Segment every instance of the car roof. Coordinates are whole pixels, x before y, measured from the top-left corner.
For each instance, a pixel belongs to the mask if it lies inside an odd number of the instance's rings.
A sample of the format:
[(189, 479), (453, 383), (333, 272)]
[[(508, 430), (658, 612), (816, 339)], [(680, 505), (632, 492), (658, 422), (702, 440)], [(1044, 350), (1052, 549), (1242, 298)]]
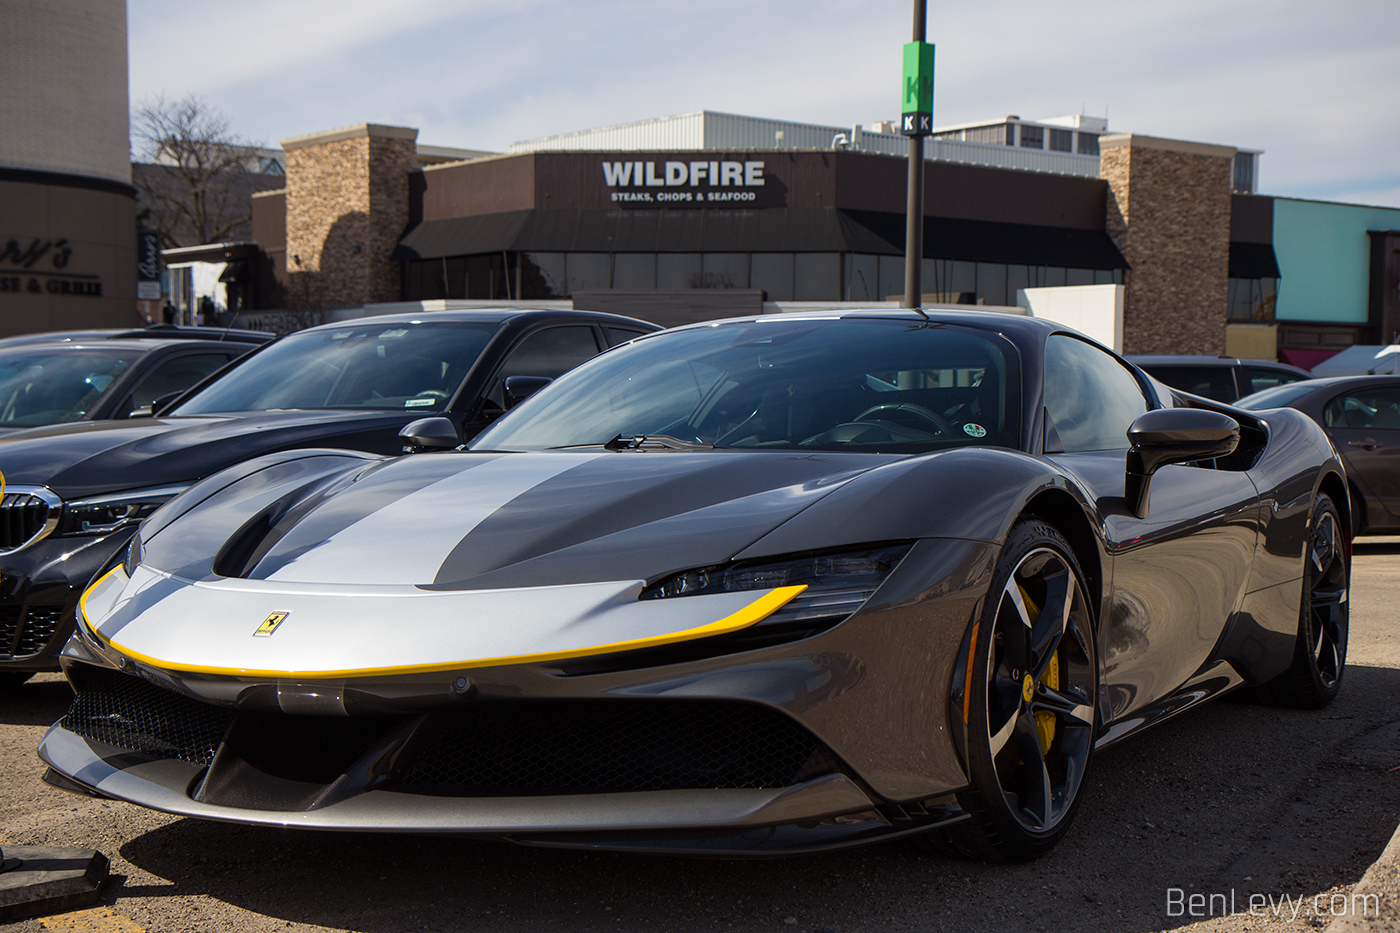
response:
[(1394, 374), (1361, 374), (1341, 376), (1325, 377), (1309, 380), (1310, 387), (1317, 391), (1321, 391), (1332, 388), (1343, 388), (1350, 385), (1370, 384), (1393, 385), (1400, 385), (1400, 375)]
[(647, 329), (660, 329), (658, 325), (639, 319), (601, 312), (575, 309), (486, 308), (433, 311), (419, 311), (351, 318), (319, 325), (308, 330), (331, 329), (368, 323), (372, 325), (415, 322), (425, 320), (498, 324), (519, 320), (583, 320), (631, 326), (639, 325)]
[(143, 341), (164, 343), (193, 340), (257, 344), (269, 342), (276, 338), (273, 333), (241, 329), (160, 324), (144, 328), (66, 330), (25, 334), (0, 339), (0, 348), (15, 346), (62, 345), (81, 343), (89, 346), (110, 341)]
[(0, 353), (19, 351), (34, 353), (60, 353), (93, 349), (117, 351), (131, 349), (145, 353), (160, 348), (180, 346), (192, 346), (202, 348), (212, 348), (219, 345), (235, 348), (240, 352), (251, 350), (252, 346), (239, 341), (193, 340), (186, 339), (172, 340), (149, 338), (136, 338), (117, 342), (100, 339), (77, 340), (51, 343), (36, 342), (7, 345), (0, 342)]
[(1138, 366), (1187, 366), (1210, 367), (1232, 367), (1236, 365), (1244, 365), (1273, 368), (1280, 370), (1310, 375), (1307, 370), (1274, 360), (1265, 359), (1238, 358), (1226, 356), (1195, 355), (1187, 354), (1134, 354), (1123, 357)]
[(685, 330), (702, 328), (714, 325), (750, 322), (806, 320), (884, 320), (930, 323), (944, 323), (1019, 335), (1061, 333), (1080, 334), (1074, 329), (1052, 321), (1003, 312), (983, 311), (952, 311), (940, 308), (932, 309), (874, 308), (848, 310), (842, 309), (810, 310), (748, 315), (683, 325), (670, 330)]

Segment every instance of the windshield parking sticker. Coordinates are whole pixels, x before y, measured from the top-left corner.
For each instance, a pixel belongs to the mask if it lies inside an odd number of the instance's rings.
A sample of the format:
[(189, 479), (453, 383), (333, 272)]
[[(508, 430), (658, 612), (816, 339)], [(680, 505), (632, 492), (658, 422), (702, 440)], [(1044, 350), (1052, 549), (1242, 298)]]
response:
[(985, 428), (979, 424), (971, 423), (963, 424), (963, 429), (965, 433), (972, 437), (979, 438), (984, 437), (987, 432)]

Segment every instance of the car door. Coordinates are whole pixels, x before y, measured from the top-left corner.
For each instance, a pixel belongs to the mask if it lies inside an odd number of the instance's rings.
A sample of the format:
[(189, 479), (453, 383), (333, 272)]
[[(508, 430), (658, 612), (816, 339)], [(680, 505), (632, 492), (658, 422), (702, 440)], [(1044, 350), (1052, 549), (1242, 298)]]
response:
[(1332, 398), (1323, 408), (1323, 424), (1334, 444), (1342, 454), (1349, 478), (1354, 482), (1368, 502), (1368, 524), (1375, 526), (1393, 526), (1400, 522), (1400, 385), (1366, 385), (1352, 387)]
[(1137, 377), (1115, 357), (1095, 344), (1064, 334), (1047, 339), (1043, 396), (1046, 456), (1094, 492), (1109, 551), (1105, 577), (1111, 584), (1098, 629), (1103, 691), (1112, 719), (1122, 718), (1169, 696), (1204, 668), (1231, 615), (1238, 609), (1246, 587), (1256, 541), (1258, 495), (1246, 474), (1193, 465), (1169, 465), (1153, 476), (1147, 518), (1139, 519), (1127, 509), (1124, 498), (1127, 428), (1152, 405)]

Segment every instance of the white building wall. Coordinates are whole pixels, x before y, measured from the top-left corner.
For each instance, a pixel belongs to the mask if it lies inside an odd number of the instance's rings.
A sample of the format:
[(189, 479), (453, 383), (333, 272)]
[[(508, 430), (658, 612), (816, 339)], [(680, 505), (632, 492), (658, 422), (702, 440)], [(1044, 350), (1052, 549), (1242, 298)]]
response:
[(1029, 309), (1030, 316), (1047, 320), (1072, 328), (1119, 353), (1123, 346), (1123, 311), (1125, 286), (1106, 284), (1102, 285), (1031, 288), (1018, 290), (1017, 297), (1018, 306)]
[[(861, 127), (837, 127), (704, 111), (517, 142), (508, 147), (511, 154), (535, 151), (656, 151), (834, 149), (840, 136), (842, 148), (905, 157), (908, 153), (908, 139), (902, 135), (871, 132)], [(964, 141), (925, 139), (925, 158), (931, 160), (1098, 178), (1099, 157)]]
[(0, 0), (0, 71), (4, 76), (4, 89), (0, 96), (0, 167), (71, 174), (131, 183), (130, 168), (126, 0)]

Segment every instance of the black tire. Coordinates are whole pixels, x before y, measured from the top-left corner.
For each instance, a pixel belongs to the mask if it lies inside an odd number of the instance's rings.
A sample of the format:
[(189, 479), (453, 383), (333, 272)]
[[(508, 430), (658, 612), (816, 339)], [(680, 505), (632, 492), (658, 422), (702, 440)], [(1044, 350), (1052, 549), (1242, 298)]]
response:
[(33, 676), (33, 672), (21, 671), (0, 671), (0, 693), (17, 688)]
[(1318, 494), (1310, 515), (1304, 559), (1301, 607), (1294, 653), (1290, 668), (1258, 689), (1257, 695), (1266, 702), (1291, 708), (1320, 709), (1331, 703), (1339, 691), (1344, 670), (1349, 624), (1349, 551), (1344, 523), (1332, 499), (1325, 494)]
[(1084, 576), (1068, 542), (1055, 528), (1036, 519), (1014, 525), (1002, 550), (984, 606), (969, 640), (970, 689), (952, 715), (966, 724), (966, 757), (972, 786), (957, 797), (971, 819), (949, 828), (943, 838), (965, 855), (999, 861), (1027, 861), (1048, 852), (1066, 832), (1079, 806), (1097, 732), (1098, 667), (1094, 644), (1092, 606), (1083, 587)]

